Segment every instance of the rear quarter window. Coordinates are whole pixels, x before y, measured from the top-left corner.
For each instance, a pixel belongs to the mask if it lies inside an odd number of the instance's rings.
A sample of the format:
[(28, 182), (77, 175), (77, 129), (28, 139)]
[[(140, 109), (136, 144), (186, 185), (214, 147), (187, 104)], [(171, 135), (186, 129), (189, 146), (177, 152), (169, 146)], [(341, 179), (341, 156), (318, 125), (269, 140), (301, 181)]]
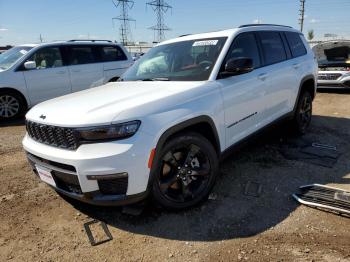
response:
[(297, 57), (305, 55), (307, 52), (307, 51), (301, 38), (300, 34), (293, 32), (285, 32), (286, 37), (291, 51), (293, 57)]

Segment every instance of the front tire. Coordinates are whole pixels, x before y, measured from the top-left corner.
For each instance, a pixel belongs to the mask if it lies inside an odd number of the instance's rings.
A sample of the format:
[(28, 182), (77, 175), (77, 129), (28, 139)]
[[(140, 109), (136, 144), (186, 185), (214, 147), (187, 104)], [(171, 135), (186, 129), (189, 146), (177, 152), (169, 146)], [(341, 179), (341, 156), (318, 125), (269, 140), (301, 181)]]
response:
[(311, 122), (312, 116), (312, 97), (309, 91), (303, 91), (299, 98), (297, 106), (292, 123), (293, 124), (293, 128), (296, 134), (300, 135), (304, 135), (309, 127)]
[(152, 194), (154, 199), (162, 206), (168, 209), (177, 210), (188, 208), (193, 206), (206, 199), (214, 185), (218, 170), (218, 156), (212, 144), (204, 137), (196, 133), (184, 133), (173, 138), (162, 148), (159, 157), (155, 166), (156, 170), (152, 173), (154, 176), (152, 187)]
[(0, 92), (0, 120), (12, 120), (21, 117), (24, 113), (26, 109), (25, 102), (22, 97), (15, 92), (7, 91), (3, 91), (5, 92)]

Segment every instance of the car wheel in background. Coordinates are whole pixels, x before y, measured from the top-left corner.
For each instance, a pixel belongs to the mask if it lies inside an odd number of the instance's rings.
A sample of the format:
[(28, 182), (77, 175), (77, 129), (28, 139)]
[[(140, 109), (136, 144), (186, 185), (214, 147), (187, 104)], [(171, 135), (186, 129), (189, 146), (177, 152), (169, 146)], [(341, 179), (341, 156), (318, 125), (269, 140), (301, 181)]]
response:
[(26, 108), (25, 103), (25, 102), (21, 96), (14, 92), (8, 91), (4, 91), (6, 92), (0, 92), (0, 120), (8, 120), (15, 119), (19, 117), (23, 116), (24, 113)]

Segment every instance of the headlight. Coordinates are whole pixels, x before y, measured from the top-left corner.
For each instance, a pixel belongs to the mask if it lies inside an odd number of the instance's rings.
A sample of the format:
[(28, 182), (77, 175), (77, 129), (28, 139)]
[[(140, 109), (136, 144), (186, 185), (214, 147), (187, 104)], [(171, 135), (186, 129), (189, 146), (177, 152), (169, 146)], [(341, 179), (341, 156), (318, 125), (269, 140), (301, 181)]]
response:
[(142, 121), (138, 121), (133, 121), (119, 124), (104, 126), (91, 127), (87, 128), (82, 128), (77, 130), (79, 138), (80, 138), (81, 142), (88, 142), (106, 140), (116, 140), (130, 137), (134, 135), (137, 131)]

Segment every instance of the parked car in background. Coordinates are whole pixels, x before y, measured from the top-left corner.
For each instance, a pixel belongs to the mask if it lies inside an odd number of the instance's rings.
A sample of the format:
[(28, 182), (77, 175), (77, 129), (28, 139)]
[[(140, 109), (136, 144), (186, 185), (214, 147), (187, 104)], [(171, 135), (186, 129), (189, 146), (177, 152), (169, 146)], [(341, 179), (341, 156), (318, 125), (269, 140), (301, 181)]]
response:
[(350, 41), (343, 40), (341, 41), (329, 41), (321, 43), (313, 47), (314, 52), (318, 61), (319, 66), (318, 83), (318, 88), (350, 88)]
[(120, 205), (139, 201), (150, 195), (164, 207), (174, 209), (188, 208), (206, 199), (212, 188), (219, 170), (219, 158), (234, 145), (270, 124), (283, 118), (291, 120), (291, 126), (299, 135), (306, 132), (312, 117), (312, 102), (316, 94), (317, 63), (304, 37), (299, 31), (289, 27), (273, 25), (246, 25), (234, 29), (209, 33), (190, 35), (162, 42), (147, 52), (141, 59), (125, 72), (118, 82), (47, 101), (32, 108), (26, 115), (27, 133), (23, 141), (23, 145), (35, 173), (44, 181), (64, 195), (96, 205)]
[(124, 47), (111, 41), (97, 40), (71, 40), (64, 42), (58, 42), (30, 45), (23, 45), (14, 47), (0, 55), (0, 119), (11, 119), (22, 115), (29, 108), (43, 101), (53, 98), (89, 88), (98, 86), (112, 81), (116, 81), (133, 63), (132, 58)]

